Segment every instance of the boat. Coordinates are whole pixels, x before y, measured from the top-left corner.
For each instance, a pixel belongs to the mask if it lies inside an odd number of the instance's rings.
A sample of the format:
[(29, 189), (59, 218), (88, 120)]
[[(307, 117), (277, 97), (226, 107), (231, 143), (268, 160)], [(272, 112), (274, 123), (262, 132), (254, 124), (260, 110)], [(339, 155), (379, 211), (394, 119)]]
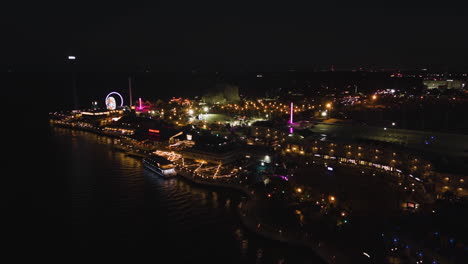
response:
[(146, 168), (159, 175), (166, 178), (172, 177), (177, 175), (174, 164), (173, 165), (170, 161), (163, 157), (153, 154), (151, 154), (143, 158), (143, 163)]

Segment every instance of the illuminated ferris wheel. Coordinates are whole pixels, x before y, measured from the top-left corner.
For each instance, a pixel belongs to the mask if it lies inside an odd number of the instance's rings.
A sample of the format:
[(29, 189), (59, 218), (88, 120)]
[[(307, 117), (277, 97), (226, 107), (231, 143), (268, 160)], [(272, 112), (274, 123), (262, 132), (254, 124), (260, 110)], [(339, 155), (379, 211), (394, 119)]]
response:
[(111, 92), (106, 96), (105, 103), (108, 110), (115, 110), (117, 106), (117, 104), (116, 99), (111, 95), (118, 95), (119, 98), (120, 96), (120, 105), (122, 108), (123, 104), (123, 97), (117, 92)]

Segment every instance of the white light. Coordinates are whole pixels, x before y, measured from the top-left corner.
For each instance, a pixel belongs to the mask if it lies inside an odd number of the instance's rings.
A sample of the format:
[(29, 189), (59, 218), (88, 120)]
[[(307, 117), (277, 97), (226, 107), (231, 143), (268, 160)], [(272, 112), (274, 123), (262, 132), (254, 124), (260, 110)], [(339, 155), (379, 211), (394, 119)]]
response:
[(384, 126), (384, 130), (387, 130), (386, 126), (385, 128)]
[(327, 112), (325, 111), (324, 110), (321, 114), (321, 116), (325, 117), (326, 115), (327, 117)]
[(368, 256), (366, 257), (370, 258), (370, 255), (368, 253), (364, 252), (363, 251), (363, 255)]
[(332, 171), (333, 171), (333, 168), (331, 167), (327, 167), (327, 170)]
[(205, 112), (208, 112), (209, 108), (205, 106), (204, 108), (203, 108)]
[(193, 115), (194, 112), (193, 109), (189, 109), (188, 113), (191, 115)]
[(77, 58), (74, 56), (68, 56), (68, 59), (70, 60), (74, 60)]
[(392, 122), (392, 126), (395, 126), (395, 122)]

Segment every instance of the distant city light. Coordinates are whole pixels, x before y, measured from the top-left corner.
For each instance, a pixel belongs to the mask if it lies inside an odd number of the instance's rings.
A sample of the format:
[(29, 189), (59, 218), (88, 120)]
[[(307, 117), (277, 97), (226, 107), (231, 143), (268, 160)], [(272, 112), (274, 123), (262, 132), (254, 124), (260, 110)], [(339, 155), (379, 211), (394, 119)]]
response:
[(301, 194), (302, 190), (301, 188), (297, 188), (296, 190), (299, 194), (300, 192)]
[(397, 124), (394, 122), (392, 122), (392, 126), (395, 126)]
[(322, 118), (323, 117), (327, 116), (327, 111), (323, 111), (321, 114)]
[(370, 255), (368, 253), (364, 252), (363, 251), (363, 255), (368, 256), (366, 257), (370, 258)]
[(188, 112), (190, 115), (193, 115), (194, 112), (193, 109), (189, 109)]
[(374, 94), (372, 97), (372, 100), (376, 100), (377, 98), (376, 94), (375, 96)]
[(205, 112), (208, 112), (209, 108), (205, 106), (203, 109)]
[(332, 105), (330, 104), (332, 103), (327, 103), (326, 106), (326, 108), (330, 109)]
[(333, 171), (334, 169), (331, 167), (327, 167), (328, 172), (329, 171)]
[(77, 58), (74, 56), (68, 56), (68, 59), (70, 60), (74, 60)]

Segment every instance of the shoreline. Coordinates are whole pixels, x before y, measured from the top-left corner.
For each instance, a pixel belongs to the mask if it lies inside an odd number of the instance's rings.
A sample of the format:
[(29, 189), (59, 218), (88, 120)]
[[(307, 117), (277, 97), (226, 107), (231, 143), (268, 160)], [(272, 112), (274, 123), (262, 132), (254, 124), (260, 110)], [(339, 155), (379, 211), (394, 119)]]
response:
[[(255, 220), (250, 218), (245, 212), (245, 208), (254, 208), (255, 197), (246, 187), (230, 184), (209, 182), (192, 178), (184, 172), (178, 170), (178, 173), (183, 179), (199, 185), (208, 186), (219, 188), (226, 188), (240, 192), (248, 197), (246, 201), (239, 204), (238, 211), (241, 224), (248, 230), (259, 236), (275, 241), (292, 245), (300, 246), (304, 248), (312, 249), (314, 253), (325, 262), (329, 264), (344, 264), (351, 263), (344, 257), (335, 258), (337, 254), (328, 254), (324, 251), (325, 247), (318, 241), (305, 241), (296, 237), (291, 237), (290, 232), (286, 231), (282, 231), (280, 236), (276, 231), (268, 230), (265, 228), (258, 228)], [(114, 138), (120, 138), (120, 135), (109, 135), (93, 129), (88, 129), (80, 127), (67, 126), (65, 125), (52, 123), (52, 126), (94, 133), (100, 136), (106, 136)]]
[[(352, 263), (352, 261), (360, 252), (360, 251), (346, 255), (342, 254), (343, 250), (339, 250), (335, 247), (327, 245), (319, 240), (313, 240), (311, 236), (301, 233), (297, 231), (284, 229), (280, 230), (273, 228), (270, 226), (260, 226), (260, 223), (256, 217), (248, 213), (250, 210), (254, 211), (256, 206), (255, 203), (257, 199), (255, 195), (251, 193), (248, 187), (230, 183), (220, 183), (205, 181), (207, 180), (193, 178), (188, 172), (179, 171), (178, 174), (180, 175), (186, 180), (199, 185), (210, 186), (220, 188), (226, 188), (240, 192), (247, 196), (248, 199), (244, 200), (239, 204), (238, 211), (241, 224), (248, 230), (259, 236), (275, 241), (292, 245), (300, 246), (304, 248), (311, 249), (315, 255), (321, 258), (324, 262), (336, 264), (339, 263)], [(120, 135), (108, 135), (100, 131), (96, 131), (79, 127), (65, 126), (57, 125), (57, 127), (66, 128), (74, 130), (79, 130), (93, 133), (102, 136), (116, 137), (120, 139)]]
[[(296, 237), (292, 237), (288, 231), (281, 231), (278, 233), (274, 232), (265, 228), (259, 228), (259, 226), (254, 219), (248, 216), (246, 212), (247, 208), (251, 209), (255, 207), (255, 196), (245, 187), (228, 184), (205, 182), (202, 180), (195, 179), (191, 177), (184, 172), (182, 174), (179, 170), (178, 174), (186, 180), (196, 184), (215, 187), (226, 188), (233, 190), (240, 191), (248, 197), (244, 206), (244, 201), (241, 202), (238, 207), (239, 218), (242, 225), (248, 230), (262, 237), (279, 242), (299, 246), (313, 250), (314, 253), (324, 261), (329, 264), (344, 263), (350, 263), (344, 256), (340, 256), (337, 260), (335, 253), (334, 255), (329, 252), (322, 246), (320, 241), (305, 241)], [(304, 238), (309, 239), (309, 236)]]

